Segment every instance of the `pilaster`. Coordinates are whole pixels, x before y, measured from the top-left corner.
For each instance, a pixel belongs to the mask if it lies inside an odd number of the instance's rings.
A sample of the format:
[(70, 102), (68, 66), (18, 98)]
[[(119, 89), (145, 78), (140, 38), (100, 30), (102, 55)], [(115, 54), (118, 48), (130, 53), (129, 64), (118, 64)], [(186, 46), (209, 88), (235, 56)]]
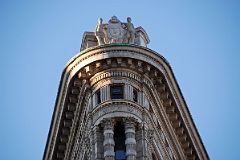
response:
[(124, 92), (125, 98), (125, 99), (129, 100), (133, 100), (133, 87), (129, 84), (126, 83), (125, 86), (124, 90), (125, 94)]
[(103, 160), (103, 146), (102, 148), (103, 144), (103, 135), (102, 131), (99, 126), (94, 126), (93, 130), (94, 132), (94, 143), (95, 141), (94, 149), (94, 154), (95, 160)]
[(103, 121), (104, 129), (103, 134), (104, 132), (104, 144), (103, 142), (104, 150), (104, 159), (107, 160), (114, 160), (115, 156), (114, 148), (115, 144), (114, 139), (113, 123), (112, 119), (104, 119)]
[(126, 138), (125, 142), (126, 148), (126, 154), (127, 160), (136, 160), (136, 154), (137, 154), (136, 150), (136, 146), (135, 131), (135, 123), (132, 119), (126, 118), (125, 121), (125, 132)]

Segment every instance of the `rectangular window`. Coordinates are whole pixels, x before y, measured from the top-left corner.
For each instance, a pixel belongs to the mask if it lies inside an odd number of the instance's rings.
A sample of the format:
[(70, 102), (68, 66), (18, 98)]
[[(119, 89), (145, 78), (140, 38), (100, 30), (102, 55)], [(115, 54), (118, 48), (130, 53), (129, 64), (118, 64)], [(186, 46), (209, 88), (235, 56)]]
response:
[(135, 89), (133, 89), (133, 100), (134, 102), (138, 102), (138, 91)]
[(96, 93), (97, 104), (101, 103), (101, 93), (99, 89)]
[(113, 85), (110, 87), (111, 95), (111, 99), (123, 99), (123, 85)]
[(125, 128), (123, 122), (119, 121), (117, 121), (114, 127), (114, 140), (115, 144), (114, 148), (115, 154), (115, 159), (118, 160), (126, 160), (126, 149), (125, 140), (126, 142)]

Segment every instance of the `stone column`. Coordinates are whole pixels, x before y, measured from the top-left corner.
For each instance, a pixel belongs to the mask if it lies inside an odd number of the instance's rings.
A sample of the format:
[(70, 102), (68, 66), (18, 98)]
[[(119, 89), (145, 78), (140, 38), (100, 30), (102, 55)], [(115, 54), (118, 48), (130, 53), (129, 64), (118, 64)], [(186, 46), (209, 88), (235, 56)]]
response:
[(95, 145), (94, 150), (95, 160), (102, 160), (103, 158), (103, 135), (102, 130), (100, 130), (99, 126), (95, 126), (93, 129), (94, 135), (94, 141)]
[(104, 159), (107, 160), (114, 160), (115, 158), (114, 146), (115, 146), (114, 138), (113, 121), (110, 119), (106, 119), (103, 121), (104, 129), (104, 144), (103, 142), (104, 149)]
[(125, 142), (126, 146), (126, 154), (127, 160), (136, 160), (136, 147), (135, 130), (135, 122), (131, 119), (125, 119), (125, 132), (126, 138)]

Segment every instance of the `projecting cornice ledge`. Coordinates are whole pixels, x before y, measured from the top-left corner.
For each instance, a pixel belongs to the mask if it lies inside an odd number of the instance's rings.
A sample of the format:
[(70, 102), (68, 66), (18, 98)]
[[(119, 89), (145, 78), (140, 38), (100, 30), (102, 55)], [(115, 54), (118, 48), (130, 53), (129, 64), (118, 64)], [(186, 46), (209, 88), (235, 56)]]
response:
[(79, 69), (85, 65), (86, 65), (91, 62), (97, 61), (102, 59), (118, 57), (135, 58), (143, 61), (147, 61), (154, 66), (160, 63), (163, 65), (163, 68), (168, 68), (171, 70), (170, 66), (166, 59), (160, 54), (148, 48), (136, 45), (124, 43), (117, 43), (113, 44), (108, 44), (90, 48), (84, 50), (79, 53), (70, 60), (67, 64), (65, 68), (64, 72), (68, 73), (72, 76), (72, 71), (76, 69), (75, 68)]

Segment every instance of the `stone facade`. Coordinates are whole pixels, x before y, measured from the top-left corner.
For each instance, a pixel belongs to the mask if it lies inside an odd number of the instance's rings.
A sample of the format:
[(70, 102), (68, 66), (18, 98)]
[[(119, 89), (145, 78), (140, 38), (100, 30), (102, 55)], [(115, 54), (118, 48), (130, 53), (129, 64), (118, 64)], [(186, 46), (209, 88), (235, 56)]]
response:
[(161, 55), (147, 48), (146, 47), (149, 40), (145, 31), (140, 27), (134, 28), (129, 17), (127, 23), (123, 23), (114, 16), (105, 25), (100, 18), (96, 28), (96, 32), (86, 32), (84, 35), (80, 53), (72, 58), (64, 70), (62, 76), (55, 108), (44, 156), (44, 160), (58, 160), (62, 159), (67, 160), (113, 160), (117, 159), (136, 160), (153, 160), (168, 159), (172, 160), (183, 159), (199, 159), (204, 160), (209, 159), (206, 151), (188, 110), (185, 102), (169, 64)]

